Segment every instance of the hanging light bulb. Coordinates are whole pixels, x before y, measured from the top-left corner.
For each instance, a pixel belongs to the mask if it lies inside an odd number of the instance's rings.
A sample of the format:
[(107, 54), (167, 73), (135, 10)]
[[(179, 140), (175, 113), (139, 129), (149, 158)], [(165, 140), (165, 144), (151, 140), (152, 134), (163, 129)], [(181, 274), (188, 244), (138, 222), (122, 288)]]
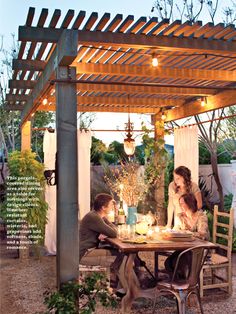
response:
[(47, 105), (48, 101), (47, 98), (44, 98), (43, 101), (43, 105)]
[(201, 106), (204, 107), (207, 103), (207, 98), (205, 97), (201, 97)]
[(124, 150), (125, 152), (128, 156), (132, 156), (134, 154), (135, 150), (135, 140), (132, 138), (133, 134), (132, 135), (133, 127), (133, 123), (130, 122), (130, 113), (128, 116), (128, 123), (125, 123), (125, 129), (127, 133), (126, 134), (126, 138), (124, 140)]
[(162, 112), (161, 117), (161, 118), (163, 121), (166, 120), (167, 117), (166, 116), (165, 112)]
[(153, 67), (157, 67), (158, 65), (158, 60), (157, 55), (158, 54), (154, 53), (152, 55), (152, 65)]

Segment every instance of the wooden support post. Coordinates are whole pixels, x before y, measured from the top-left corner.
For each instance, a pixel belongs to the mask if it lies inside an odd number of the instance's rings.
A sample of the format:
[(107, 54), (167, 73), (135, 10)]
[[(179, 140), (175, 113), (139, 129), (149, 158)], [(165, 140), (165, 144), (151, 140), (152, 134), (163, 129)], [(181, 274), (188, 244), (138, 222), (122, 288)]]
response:
[[(65, 282), (78, 278), (79, 251), (78, 236), (78, 181), (77, 158), (77, 108), (76, 83), (65, 82), (67, 83), (56, 83), (56, 108), (57, 144), (57, 173), (58, 177), (57, 186), (57, 282), (58, 288)], [(76, 69), (71, 67), (59, 66), (57, 69), (57, 79), (76, 79)]]
[(31, 150), (31, 121), (27, 121), (22, 125), (21, 132), (21, 151), (26, 150)]
[[(155, 193), (155, 199), (157, 203), (157, 211), (159, 218), (158, 224), (163, 225), (167, 224), (166, 223), (166, 217), (167, 213), (166, 212), (166, 208), (164, 208), (164, 169), (161, 178), (161, 180), (156, 188)], [(163, 139), (163, 145), (164, 147), (164, 122), (161, 118), (161, 113), (160, 113), (153, 115), (153, 120), (155, 135), (155, 140), (159, 139)], [(158, 158), (158, 156), (155, 157)]]

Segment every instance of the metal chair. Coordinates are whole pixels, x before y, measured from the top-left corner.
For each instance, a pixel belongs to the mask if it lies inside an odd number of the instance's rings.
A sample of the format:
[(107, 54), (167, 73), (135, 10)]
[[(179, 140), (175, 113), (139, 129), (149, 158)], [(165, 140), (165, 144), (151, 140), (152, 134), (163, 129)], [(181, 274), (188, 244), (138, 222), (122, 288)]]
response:
[(229, 212), (219, 212), (217, 204), (214, 207), (213, 232), (213, 243), (217, 244), (218, 248), (211, 255), (210, 260), (207, 259), (202, 269), (200, 276), (200, 296), (202, 297), (205, 291), (211, 289), (226, 289), (226, 290), (230, 296), (232, 293), (232, 266), (231, 262), (232, 248), (233, 226), (233, 208), (231, 208)]
[[(186, 250), (180, 253), (177, 259), (173, 274), (171, 280), (159, 282), (156, 287), (157, 287), (157, 291), (154, 303), (153, 312), (154, 314), (155, 310), (156, 300), (158, 296), (158, 292), (162, 294), (168, 292), (172, 294), (176, 297), (177, 301), (178, 313), (181, 314), (185, 314), (186, 308), (186, 302), (189, 296), (194, 293), (197, 296), (201, 312), (203, 314), (203, 309), (201, 304), (199, 288), (199, 278), (201, 269), (204, 262), (208, 253), (208, 249), (205, 249), (204, 245), (199, 245)], [(180, 270), (182, 271), (184, 266), (186, 269), (186, 279), (179, 279), (178, 274)]]

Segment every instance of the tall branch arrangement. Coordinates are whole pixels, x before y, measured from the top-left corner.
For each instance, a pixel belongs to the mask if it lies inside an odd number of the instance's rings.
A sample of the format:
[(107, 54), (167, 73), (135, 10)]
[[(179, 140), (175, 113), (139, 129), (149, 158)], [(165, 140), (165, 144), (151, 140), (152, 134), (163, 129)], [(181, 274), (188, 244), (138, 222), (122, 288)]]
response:
[(144, 174), (138, 163), (131, 161), (126, 163), (122, 163), (120, 166), (113, 169), (105, 169), (105, 180), (111, 191), (117, 195), (129, 206), (137, 206), (147, 191), (148, 187), (144, 179)]

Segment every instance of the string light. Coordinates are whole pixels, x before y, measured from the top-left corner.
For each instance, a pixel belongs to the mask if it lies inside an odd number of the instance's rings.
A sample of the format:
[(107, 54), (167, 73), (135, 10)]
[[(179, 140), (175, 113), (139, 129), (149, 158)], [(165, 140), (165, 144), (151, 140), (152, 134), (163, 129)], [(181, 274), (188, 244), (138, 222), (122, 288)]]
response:
[(47, 105), (48, 101), (47, 98), (44, 98), (43, 101), (43, 105)]
[(201, 106), (204, 107), (207, 103), (207, 98), (205, 97), (201, 97)]
[(162, 111), (161, 118), (163, 121), (166, 120), (167, 117), (164, 111), (163, 113)]
[(154, 53), (152, 55), (152, 65), (153, 67), (157, 67), (158, 65), (158, 60), (157, 55), (158, 54)]
[[(236, 59), (236, 56), (227, 55), (208, 53), (184, 53), (186, 54), (180, 53), (175, 53), (177, 54), (169, 53), (171, 54), (161, 53), (161, 52), (157, 55), (162, 56), (166, 56), (171, 57), (169, 56), (182, 57), (182, 56), (185, 57), (193, 56), (193, 57), (197, 56), (201, 56), (205, 58), (209, 57), (209, 56), (222, 58), (229, 59)], [(141, 52), (135, 51), (119, 50), (112, 48), (109, 47), (109, 48), (99, 46), (87, 45), (81, 45), (80, 48), (84, 47), (85, 48), (95, 49), (104, 51), (115, 52), (119, 52), (136, 55), (147, 56), (149, 55), (150, 57), (149, 49), (147, 48), (142, 48), (141, 50), (145, 51), (146, 50), (148, 52)]]

